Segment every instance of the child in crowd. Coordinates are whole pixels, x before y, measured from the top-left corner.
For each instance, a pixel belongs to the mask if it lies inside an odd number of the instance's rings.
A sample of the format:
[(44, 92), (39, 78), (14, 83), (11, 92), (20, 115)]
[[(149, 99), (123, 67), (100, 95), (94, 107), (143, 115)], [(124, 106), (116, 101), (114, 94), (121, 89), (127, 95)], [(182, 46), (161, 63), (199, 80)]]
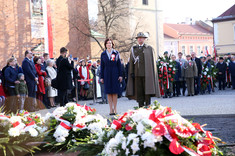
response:
[(22, 113), (24, 109), (24, 105), (26, 97), (28, 97), (28, 89), (26, 84), (24, 75), (23, 73), (19, 73), (18, 76), (18, 80), (19, 78), (20, 83), (16, 84), (15, 88), (17, 97), (19, 98), (19, 105), (20, 113)]

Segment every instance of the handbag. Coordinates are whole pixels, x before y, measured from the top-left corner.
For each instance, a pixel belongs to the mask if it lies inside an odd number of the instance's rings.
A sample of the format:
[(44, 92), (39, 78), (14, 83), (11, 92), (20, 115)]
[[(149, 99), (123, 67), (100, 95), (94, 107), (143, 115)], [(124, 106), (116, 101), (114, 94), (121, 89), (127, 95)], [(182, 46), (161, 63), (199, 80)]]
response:
[(46, 77), (44, 81), (45, 87), (47, 87), (51, 86), (51, 81), (52, 81), (50, 77)]
[(85, 90), (89, 90), (89, 86), (90, 87), (88, 83), (89, 82), (85, 82), (83, 89)]

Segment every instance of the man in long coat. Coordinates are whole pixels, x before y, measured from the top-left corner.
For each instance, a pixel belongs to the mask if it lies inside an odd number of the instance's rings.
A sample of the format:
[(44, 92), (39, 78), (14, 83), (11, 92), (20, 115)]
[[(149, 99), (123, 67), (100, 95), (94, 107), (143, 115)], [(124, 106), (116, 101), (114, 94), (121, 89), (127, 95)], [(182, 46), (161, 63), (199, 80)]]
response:
[(160, 92), (159, 88), (158, 75), (156, 61), (156, 55), (153, 48), (150, 46), (144, 43), (145, 39), (148, 38), (144, 35), (145, 34), (141, 32), (139, 33), (138, 33), (136, 38), (138, 42), (138, 45), (133, 46), (131, 50), (129, 65), (128, 78), (126, 96), (130, 99), (135, 99), (139, 103), (139, 107), (146, 106), (150, 104), (151, 102), (151, 97), (160, 97)]
[(72, 59), (66, 57), (67, 53), (68, 50), (66, 48), (62, 47), (60, 50), (60, 54), (61, 54), (59, 58), (58, 58), (56, 62), (57, 68), (57, 75), (58, 93), (60, 101), (60, 106), (64, 106), (67, 102), (68, 104), (68, 90), (71, 90), (72, 88), (72, 72), (74, 68), (74, 63), (72, 60)]

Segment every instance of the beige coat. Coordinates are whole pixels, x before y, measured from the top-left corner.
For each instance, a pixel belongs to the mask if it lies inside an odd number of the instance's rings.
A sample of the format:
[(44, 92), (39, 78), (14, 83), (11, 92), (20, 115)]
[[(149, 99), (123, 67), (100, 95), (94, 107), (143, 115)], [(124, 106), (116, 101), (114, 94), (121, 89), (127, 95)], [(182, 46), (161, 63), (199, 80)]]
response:
[[(158, 74), (156, 62), (156, 55), (153, 48), (152, 47), (145, 44), (144, 45), (143, 49), (144, 48), (145, 66), (145, 88), (145, 94), (154, 97), (160, 97), (160, 91), (159, 87)], [(135, 83), (133, 77), (130, 75), (134, 73), (134, 63), (135, 61), (131, 51), (129, 65), (128, 78), (126, 95), (127, 97), (132, 99), (136, 99), (135, 88)], [(139, 62), (136, 62), (136, 66), (138, 63)], [(141, 65), (140, 63), (139, 65)]]
[(198, 75), (198, 73), (196, 63), (195, 61), (191, 61), (191, 59), (188, 63), (187, 60), (182, 67), (182, 77), (188, 78), (192, 78)]

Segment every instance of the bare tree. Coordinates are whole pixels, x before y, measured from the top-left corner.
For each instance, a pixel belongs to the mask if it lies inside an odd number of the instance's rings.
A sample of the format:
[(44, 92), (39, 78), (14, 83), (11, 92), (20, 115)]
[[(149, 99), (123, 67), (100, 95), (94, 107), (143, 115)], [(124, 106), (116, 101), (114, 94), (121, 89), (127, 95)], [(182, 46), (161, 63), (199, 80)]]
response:
[[(139, 24), (135, 26), (134, 30), (130, 30), (130, 23), (129, 18), (131, 15), (129, 7), (130, 0), (98, 0), (98, 7), (99, 9), (98, 18), (96, 21), (90, 20), (92, 21), (87, 21), (88, 19), (81, 16), (81, 14), (76, 16), (76, 14), (68, 20), (67, 21), (73, 26), (72, 29), (75, 29), (80, 32), (84, 35), (91, 38), (95, 40), (99, 46), (101, 50), (104, 50), (104, 47), (99, 39), (95, 35), (91, 33), (91, 30), (95, 30), (94, 31), (104, 35), (106, 39), (107, 38), (112, 38), (116, 44), (116, 49), (121, 53), (129, 52), (132, 46), (135, 42), (135, 37), (134, 37)], [(78, 20), (83, 23), (83, 24), (78, 25)], [(86, 30), (88, 31), (84, 31), (84, 28), (88, 29)]]

